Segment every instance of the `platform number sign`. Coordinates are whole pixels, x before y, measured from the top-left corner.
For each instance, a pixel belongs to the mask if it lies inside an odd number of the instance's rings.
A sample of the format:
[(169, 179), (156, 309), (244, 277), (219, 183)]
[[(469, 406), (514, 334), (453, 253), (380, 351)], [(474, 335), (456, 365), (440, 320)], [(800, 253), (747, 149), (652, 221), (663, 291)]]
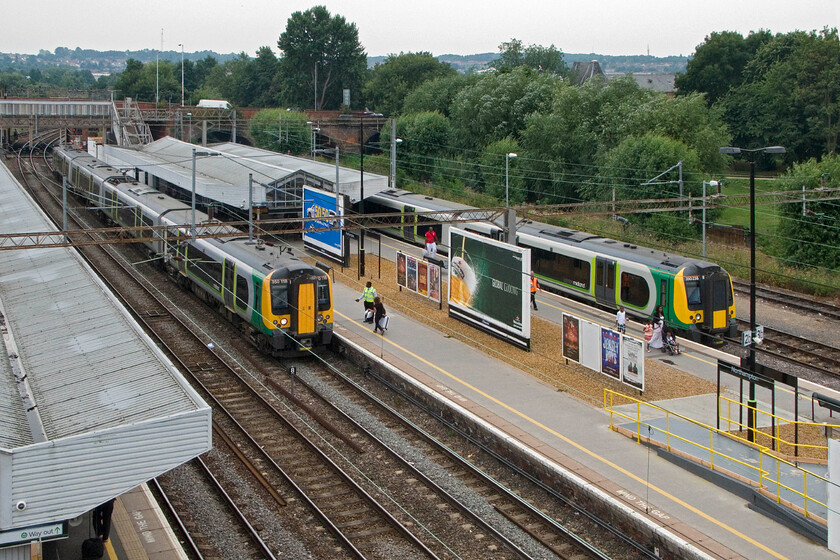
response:
[(764, 326), (762, 325), (758, 325), (757, 327), (756, 325), (756, 330), (755, 334), (754, 341), (756, 344), (760, 344), (763, 342), (764, 336)]
[(747, 347), (751, 345), (752, 339), (752, 332), (748, 330), (742, 332), (742, 345), (743, 347)]

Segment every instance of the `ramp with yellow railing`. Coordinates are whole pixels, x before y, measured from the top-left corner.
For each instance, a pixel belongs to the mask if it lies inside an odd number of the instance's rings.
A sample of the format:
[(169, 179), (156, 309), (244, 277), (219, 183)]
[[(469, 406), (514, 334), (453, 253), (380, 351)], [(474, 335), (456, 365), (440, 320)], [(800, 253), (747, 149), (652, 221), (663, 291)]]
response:
[[(796, 463), (783, 457), (769, 447), (755, 444), (723, 430), (628, 395), (605, 389), (604, 396), (604, 407), (610, 414), (610, 428), (638, 441), (659, 447), (669, 452), (750, 486), (765, 497), (825, 526), (827, 513), (827, 470), (825, 465)], [(784, 441), (776, 427), (794, 422), (774, 416), (764, 424), (773, 426), (773, 435), (764, 439), (778, 448), (783, 444), (793, 448), (797, 445), (809, 448), (818, 447), (812, 444)], [(722, 420), (727, 427), (745, 430), (746, 426), (734, 418), (732, 405), (745, 406), (721, 396), (725, 401), (719, 408)], [(751, 407), (747, 414), (767, 414)], [(802, 422), (812, 426), (817, 424)]]

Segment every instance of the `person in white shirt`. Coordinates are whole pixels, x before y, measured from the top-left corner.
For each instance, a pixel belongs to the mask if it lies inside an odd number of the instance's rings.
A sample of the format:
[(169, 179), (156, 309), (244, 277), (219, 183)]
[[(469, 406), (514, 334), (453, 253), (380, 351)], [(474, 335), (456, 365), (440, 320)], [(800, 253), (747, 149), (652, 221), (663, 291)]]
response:
[(617, 331), (621, 333), (626, 333), (626, 314), (624, 306), (622, 304), (616, 314), (616, 319)]

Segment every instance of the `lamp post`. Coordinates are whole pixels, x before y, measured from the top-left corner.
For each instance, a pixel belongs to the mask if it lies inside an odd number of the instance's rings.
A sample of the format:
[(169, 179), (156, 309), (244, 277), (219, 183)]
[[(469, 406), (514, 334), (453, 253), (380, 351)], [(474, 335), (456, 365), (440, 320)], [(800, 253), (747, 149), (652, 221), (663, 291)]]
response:
[[(756, 233), (755, 228), (755, 161), (751, 158), (749, 162), (750, 168), (750, 305), (750, 339), (748, 359), (748, 368), (751, 373), (755, 373), (756, 359), (755, 347), (756, 315), (756, 279), (755, 246)], [(755, 410), (756, 406), (755, 389), (755, 383), (750, 380), (749, 387), (748, 407), (750, 407), (747, 419), (748, 441), (753, 442), (755, 438)], [(787, 152), (783, 146), (770, 146), (761, 148), (749, 149), (744, 149), (737, 147), (720, 147), (720, 153), (734, 155), (759, 152), (778, 154)]]
[(711, 180), (713, 181), (702, 181), (703, 193), (702, 223), (702, 256), (705, 260), (706, 256), (706, 186), (718, 187), (719, 185), (718, 181)]
[(510, 159), (518, 157), (516, 153), (506, 153), (505, 158), (505, 182), (506, 204), (506, 210), (509, 206), (509, 163)]
[(187, 112), (189, 128), (188, 126), (188, 140), (191, 144), (192, 142), (192, 130), (191, 119), (192, 115), (191, 112)]
[(192, 170), (191, 193), (191, 222), (190, 235), (194, 240), (196, 237), (196, 215), (195, 217), (196, 209), (196, 160), (197, 156), (207, 157), (220, 156), (220, 153), (216, 152), (197, 151), (194, 147), (192, 150)]
[(184, 44), (178, 44), (181, 48), (181, 79), (182, 85), (181, 106), (184, 106)]
[(390, 124), (391, 128), (390, 149), (390, 171), (389, 184), (390, 188), (395, 189), (396, 187), (396, 148), (398, 144), (402, 143), (402, 139), (396, 137), (396, 119), (391, 119)]

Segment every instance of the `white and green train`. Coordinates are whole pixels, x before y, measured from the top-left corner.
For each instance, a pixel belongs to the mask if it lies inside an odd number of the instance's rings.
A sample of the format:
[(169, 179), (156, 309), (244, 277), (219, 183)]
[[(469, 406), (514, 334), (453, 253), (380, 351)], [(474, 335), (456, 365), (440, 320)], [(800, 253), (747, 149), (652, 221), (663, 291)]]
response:
[[(730, 275), (717, 264), (602, 237), (597, 235), (528, 220), (520, 220), (517, 225), (516, 244), (531, 249), (532, 268), (542, 287), (612, 310), (623, 304), (629, 314), (641, 320), (648, 318), (661, 306), (668, 326), (681, 331), (696, 340), (722, 336), (735, 337), (737, 333), (733, 289)], [(471, 207), (402, 190), (386, 190), (365, 199), (365, 213), (403, 213), (400, 224), (388, 228), (387, 232), (411, 243), (422, 244), (427, 227), (432, 227), (442, 241), (448, 239), (448, 224), (441, 224), (416, 213), (457, 211)], [(502, 239), (504, 229), (497, 224), (474, 222), (456, 226), (497, 239)], [(447, 247), (441, 246), (441, 252), (447, 252)]]

